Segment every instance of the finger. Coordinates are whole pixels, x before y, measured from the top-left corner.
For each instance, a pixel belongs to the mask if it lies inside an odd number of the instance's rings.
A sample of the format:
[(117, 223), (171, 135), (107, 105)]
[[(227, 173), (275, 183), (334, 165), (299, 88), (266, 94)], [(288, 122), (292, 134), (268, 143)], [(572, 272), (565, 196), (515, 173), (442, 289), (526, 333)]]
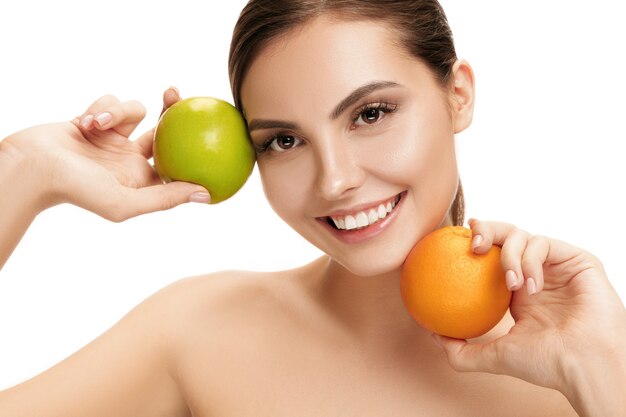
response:
[(141, 135), (135, 142), (137, 145), (142, 156), (143, 156), (147, 159), (151, 158), (153, 153), (153, 149), (154, 135), (155, 129), (153, 128)]
[(490, 222), (480, 221), (476, 219), (470, 219), (468, 222), (472, 231), (472, 249), (475, 254), (483, 254), (487, 252), (493, 244), (500, 246), (502, 246), (510, 232), (516, 228), (514, 225), (506, 223), (496, 222)]
[(444, 350), (450, 365), (454, 370), (462, 372), (473, 372), (477, 371), (482, 372), (497, 373), (501, 373), (498, 348), (496, 343), (489, 343), (483, 344), (479, 343), (471, 344), (466, 341), (433, 334), (434, 341)]
[(529, 241), (522, 260), (522, 266), (526, 280), (526, 286), (529, 295), (532, 295), (542, 290), (544, 286), (543, 265), (547, 261), (550, 251), (550, 240), (545, 237), (537, 235), (532, 237)]
[(93, 122), (94, 118), (92, 114), (88, 114), (84, 115), (80, 116), (81, 117), (76, 119), (78, 120), (77, 126), (82, 129), (86, 131), (90, 130), (93, 126)]
[(530, 237), (529, 233), (518, 228), (514, 228), (510, 230), (508, 235), (502, 246), (500, 257), (501, 266), (505, 272), (505, 276), (507, 287), (512, 291), (518, 290), (522, 288), (524, 283), (524, 271), (522, 265), (522, 260)]
[(91, 130), (94, 126), (94, 115), (102, 112), (104, 108), (108, 107), (120, 102), (115, 96), (111, 95), (104, 95), (93, 102), (87, 109), (79, 118), (80, 121), (78, 125), (84, 130)]
[(560, 264), (564, 262), (572, 260), (583, 255), (585, 259), (591, 263), (589, 266), (602, 269), (600, 261), (596, 257), (582, 249), (560, 240), (546, 237), (548, 244), (549, 244), (547, 256), (545, 260), (545, 264), (552, 265)]
[(512, 291), (522, 289), (524, 282), (523, 268), (521, 266), (521, 260), (528, 241), (531, 235), (511, 224), (498, 222), (485, 222), (474, 219), (470, 219), (469, 224), (473, 231), (472, 250), (477, 254), (483, 254), (489, 251), (494, 244), (502, 247), (501, 256), (501, 265), (505, 273), (505, 277), (508, 288)]
[(169, 210), (181, 204), (190, 202), (205, 203), (210, 203), (210, 194), (202, 187), (198, 185), (184, 182), (173, 182), (166, 184), (161, 184), (137, 189), (125, 187), (120, 189), (115, 202), (109, 202), (109, 209), (99, 214), (103, 217), (116, 222), (120, 222), (139, 215), (158, 211)]
[(161, 113), (161, 115), (170, 107), (177, 102), (181, 100), (180, 94), (177, 88), (172, 86), (165, 90), (163, 96), (163, 107)]
[(96, 129), (101, 130), (113, 129), (117, 132), (126, 137), (130, 136), (137, 126), (144, 118), (146, 114), (146, 109), (140, 102), (133, 100), (129, 101), (119, 102), (106, 107), (95, 113), (93, 124)]
[(152, 186), (139, 189), (133, 189), (129, 195), (128, 201), (130, 206), (134, 210), (129, 212), (130, 217), (146, 213), (171, 209), (181, 204), (190, 202), (205, 203), (210, 203), (210, 195), (207, 190), (198, 185), (184, 182), (171, 182), (171, 183)]

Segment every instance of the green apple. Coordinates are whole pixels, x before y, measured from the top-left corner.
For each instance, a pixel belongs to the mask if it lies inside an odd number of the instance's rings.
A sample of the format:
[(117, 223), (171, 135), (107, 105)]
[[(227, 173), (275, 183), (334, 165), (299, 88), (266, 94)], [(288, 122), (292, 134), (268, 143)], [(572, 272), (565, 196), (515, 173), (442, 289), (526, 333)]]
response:
[(155, 130), (153, 152), (155, 167), (160, 177), (165, 181), (184, 181), (202, 185), (210, 192), (212, 204), (226, 200), (237, 192), (244, 184), (252, 172), (255, 161), (255, 151), (249, 138), (246, 123), (240, 112), (228, 102), (210, 97), (192, 97), (175, 103), (163, 113)]

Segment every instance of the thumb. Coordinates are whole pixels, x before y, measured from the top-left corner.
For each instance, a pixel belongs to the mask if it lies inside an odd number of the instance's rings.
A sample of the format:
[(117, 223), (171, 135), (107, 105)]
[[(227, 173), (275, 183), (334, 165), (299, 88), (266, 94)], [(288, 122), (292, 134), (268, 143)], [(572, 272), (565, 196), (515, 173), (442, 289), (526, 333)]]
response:
[(498, 352), (499, 348), (497, 343), (492, 342), (488, 343), (469, 343), (465, 340), (455, 339), (435, 334), (431, 334), (435, 341), (445, 351), (450, 366), (457, 371), (464, 372), (487, 372), (497, 374), (502, 373), (499, 359), (502, 355)]
[(184, 182), (170, 182), (172, 183), (154, 185), (137, 189), (133, 188), (125, 188), (124, 196), (126, 209), (122, 216), (126, 219), (143, 214), (171, 209), (181, 204), (190, 202), (203, 203), (209, 203), (211, 199), (209, 192), (201, 186), (195, 184)]

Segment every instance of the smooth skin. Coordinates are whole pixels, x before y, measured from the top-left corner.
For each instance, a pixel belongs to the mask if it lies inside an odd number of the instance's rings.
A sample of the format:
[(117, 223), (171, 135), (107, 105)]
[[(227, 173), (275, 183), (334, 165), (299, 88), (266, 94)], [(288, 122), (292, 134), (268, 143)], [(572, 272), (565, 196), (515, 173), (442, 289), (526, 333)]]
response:
[[(614, 416), (626, 409), (623, 387), (626, 381), (626, 312), (596, 256), (558, 240), (530, 234), (506, 223), (471, 220), (476, 253), (485, 252), (493, 243), (502, 246), (502, 263), (514, 292), (510, 313), (494, 331), (472, 343), (433, 336), (415, 324), (402, 305), (399, 289), (401, 263), (413, 244), (432, 229), (452, 223), (446, 213), (455, 193), (458, 176), (454, 153), (454, 135), (471, 124), (474, 99), (474, 77), (470, 65), (461, 60), (454, 65), (454, 81), (444, 91), (423, 65), (393, 47), (393, 33), (385, 26), (370, 22), (337, 22), (319, 18), (286, 39), (269, 44), (253, 64), (242, 88), (247, 121), (278, 121), (257, 124), (250, 136), (257, 146), (276, 136), (268, 150), (257, 155), (266, 196), (280, 217), (328, 255), (294, 270), (272, 273), (224, 272), (181, 280), (150, 297), (99, 338), (63, 362), (31, 380), (0, 393), (0, 414), (20, 417), (103, 416), (305, 416), (309, 415), (566, 416)], [(0, 143), (0, 233), (0, 258), (3, 264), (36, 214), (56, 204), (68, 201), (115, 221), (193, 201), (208, 201), (203, 188), (185, 183), (160, 184), (150, 166), (150, 132), (133, 142), (127, 139), (146, 112), (138, 102), (121, 102), (106, 95), (74, 121), (37, 127), (14, 134)], [(353, 243), (338, 238), (323, 219), (402, 193), (395, 217), (379, 235)], [(382, 101), (396, 105), (395, 111), (364, 113), (361, 106)], [(355, 97), (362, 87), (379, 81), (394, 82)], [(170, 89), (164, 96), (165, 108), (180, 98)]]

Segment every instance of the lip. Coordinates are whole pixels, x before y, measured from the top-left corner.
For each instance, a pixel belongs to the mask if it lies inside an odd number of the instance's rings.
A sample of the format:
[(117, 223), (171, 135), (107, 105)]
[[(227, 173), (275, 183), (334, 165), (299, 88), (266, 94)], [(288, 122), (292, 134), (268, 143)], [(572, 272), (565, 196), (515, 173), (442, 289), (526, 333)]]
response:
[[(392, 223), (396, 218), (403, 204), (407, 191), (403, 192), (389, 199), (382, 200), (377, 203), (369, 203), (365, 205), (355, 207), (348, 210), (342, 210), (333, 212), (331, 216), (327, 216), (315, 219), (334, 236), (339, 240), (345, 243), (352, 244), (361, 243), (371, 239), (383, 233)], [(383, 219), (369, 226), (363, 228), (350, 230), (339, 230), (329, 224), (328, 219), (332, 216), (343, 216), (368, 209), (377, 205), (391, 201), (399, 196), (400, 198), (398, 202), (390, 213)]]

